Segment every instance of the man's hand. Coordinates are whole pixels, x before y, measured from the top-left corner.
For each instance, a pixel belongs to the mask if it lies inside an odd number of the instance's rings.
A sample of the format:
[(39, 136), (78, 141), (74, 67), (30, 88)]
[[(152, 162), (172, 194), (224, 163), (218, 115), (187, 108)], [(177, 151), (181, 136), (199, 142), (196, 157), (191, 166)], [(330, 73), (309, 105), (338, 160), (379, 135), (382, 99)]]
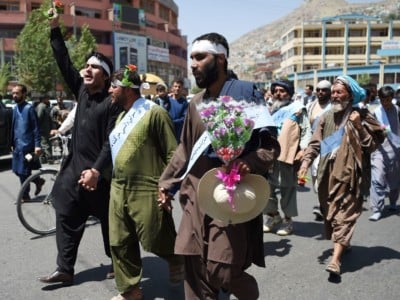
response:
[(223, 166), (221, 167), (225, 173), (229, 173), (233, 166), (236, 165), (238, 170), (238, 173), (242, 176), (244, 176), (250, 173), (251, 171), (249, 166), (244, 160), (240, 159), (235, 159), (237, 160), (232, 161), (227, 165), (229, 166)]
[(354, 111), (350, 114), (349, 119), (353, 124), (354, 126), (357, 130), (361, 130), (362, 128), (361, 118), (359, 112), (355, 111)]
[(294, 161), (301, 161), (304, 155), (304, 150), (299, 150), (296, 154), (295, 159), (294, 157)]
[(301, 166), (297, 174), (298, 176), (298, 178), (302, 178), (306, 177), (308, 169), (309, 168), (307, 168), (303, 166)]
[(34, 152), (36, 156), (40, 156), (42, 152), (42, 149), (39, 147), (35, 147)]
[(173, 208), (172, 205), (171, 201), (173, 200), (173, 195), (166, 189), (161, 187), (160, 189), (159, 187), (158, 200), (158, 206), (163, 208), (164, 209), (168, 212), (171, 213)]
[(93, 191), (97, 189), (97, 187), (98, 179), (100, 175), (99, 171), (96, 170), (92, 168), (93, 169), (87, 169), (82, 171), (80, 178), (78, 181), (78, 185), (79, 184), (85, 189), (89, 191)]
[(50, 130), (50, 135), (54, 136), (55, 135), (59, 134), (60, 133), (57, 129), (54, 129)]
[(50, 8), (47, 13), (49, 17), (49, 23), (51, 28), (55, 28), (59, 26), (59, 16), (55, 8)]

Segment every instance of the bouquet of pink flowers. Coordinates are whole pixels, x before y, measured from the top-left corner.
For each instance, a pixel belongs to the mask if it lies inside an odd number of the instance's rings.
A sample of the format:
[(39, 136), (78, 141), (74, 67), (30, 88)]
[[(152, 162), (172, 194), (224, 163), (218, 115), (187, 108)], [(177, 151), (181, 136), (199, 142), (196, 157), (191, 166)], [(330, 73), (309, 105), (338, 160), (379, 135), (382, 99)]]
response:
[[(198, 105), (198, 110), (200, 114), (201, 118), (205, 125), (211, 141), (211, 144), (218, 157), (227, 165), (236, 158), (243, 152), (245, 144), (250, 138), (255, 124), (252, 119), (247, 118), (244, 110), (249, 104), (244, 101), (237, 101), (229, 96), (221, 96), (216, 101), (212, 101), (208, 103), (202, 103)], [(229, 202), (235, 211), (235, 207), (233, 201), (233, 194), (236, 188), (236, 184), (240, 181), (240, 175), (237, 166), (233, 165), (229, 173), (218, 171), (217, 176), (224, 184), (230, 196)]]
[(198, 108), (200, 113), (201, 118), (205, 124), (211, 140), (211, 144), (218, 157), (226, 164), (238, 157), (243, 151), (245, 143), (250, 139), (252, 131), (254, 127), (254, 121), (246, 117), (244, 109), (248, 104), (244, 101), (235, 101), (231, 96), (221, 96), (218, 100), (206, 104), (204, 103), (200, 104)]

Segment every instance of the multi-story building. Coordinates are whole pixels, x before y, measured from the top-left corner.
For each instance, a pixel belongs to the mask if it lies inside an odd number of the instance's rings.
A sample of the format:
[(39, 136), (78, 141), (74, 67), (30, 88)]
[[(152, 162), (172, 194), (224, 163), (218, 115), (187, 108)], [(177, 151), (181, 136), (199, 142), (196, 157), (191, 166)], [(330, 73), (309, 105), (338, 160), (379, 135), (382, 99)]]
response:
[[(67, 29), (79, 37), (81, 25), (88, 24), (89, 28), (96, 39), (98, 46), (98, 50), (113, 59), (116, 69), (128, 63), (138, 64), (139, 73), (153, 73), (162, 78), (167, 83), (171, 83), (175, 77), (187, 78), (187, 42), (186, 37), (181, 35), (178, 25), (178, 8), (173, 0), (122, 0), (118, 1), (102, 0), (63, 0), (64, 6), (63, 22)], [(0, 63), (10, 62), (12, 65), (15, 48), (15, 40), (25, 24), (31, 11), (40, 7), (42, 0), (0, 0)]]
[[(281, 49), (282, 57), (280, 68), (275, 73), (280, 76), (285, 75), (303, 86), (307, 84), (315, 84), (318, 80), (323, 78), (330, 79), (344, 73), (350, 75), (368, 74), (372, 82), (379, 84), (400, 82), (400, 20), (393, 20), (385, 22), (378, 18), (354, 14), (323, 18), (317, 22), (305, 22), (292, 28), (282, 36), (282, 45)], [(386, 50), (390, 45), (391, 51)]]

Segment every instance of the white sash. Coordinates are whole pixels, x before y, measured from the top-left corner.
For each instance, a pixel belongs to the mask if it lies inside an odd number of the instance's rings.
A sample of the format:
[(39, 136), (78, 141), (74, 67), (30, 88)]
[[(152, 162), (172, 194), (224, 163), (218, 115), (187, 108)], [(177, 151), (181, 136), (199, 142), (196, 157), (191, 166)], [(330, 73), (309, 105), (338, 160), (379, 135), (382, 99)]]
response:
[[(381, 106), (377, 108), (374, 112), (377, 119), (381, 124), (385, 126), (385, 130), (387, 134), (387, 138), (398, 148), (400, 148), (400, 136), (393, 133), (390, 124), (387, 114), (383, 106), (381, 104)], [(397, 128), (398, 128), (399, 122), (397, 117), (395, 120)], [(396, 112), (398, 112), (397, 108), (396, 106)], [(397, 116), (398, 113), (395, 115)]]
[(115, 127), (109, 135), (109, 139), (113, 164), (115, 166), (115, 159), (118, 153), (125, 141), (130, 132), (141, 119), (145, 114), (146, 112), (150, 110), (153, 105), (157, 105), (152, 101), (150, 101), (143, 98), (140, 98), (134, 102), (130, 110), (126, 114), (123, 118)]
[[(271, 116), (267, 107), (263, 106), (252, 105), (245, 108), (244, 111), (247, 118), (252, 119), (255, 123), (254, 129), (265, 127), (271, 127), (271, 126), (275, 127), (275, 124)], [(209, 133), (206, 129), (196, 142), (193, 147), (189, 161), (188, 166), (184, 174), (180, 178), (180, 180), (183, 180), (189, 172), (197, 160), (200, 156), (207, 148), (211, 144), (211, 140), (209, 134)]]
[(390, 131), (390, 124), (385, 110), (381, 104), (374, 112), (377, 119), (382, 125), (386, 126), (388, 131)]

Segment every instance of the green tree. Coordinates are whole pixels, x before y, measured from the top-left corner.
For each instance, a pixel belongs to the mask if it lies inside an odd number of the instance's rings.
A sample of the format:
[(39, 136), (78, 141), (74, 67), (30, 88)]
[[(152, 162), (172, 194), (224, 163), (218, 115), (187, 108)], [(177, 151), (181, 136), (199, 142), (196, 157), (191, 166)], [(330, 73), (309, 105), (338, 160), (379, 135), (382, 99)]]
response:
[(357, 80), (358, 82), (361, 86), (366, 85), (369, 83), (370, 83), (371, 79), (369, 74), (362, 74), (358, 76)]
[(7, 89), (8, 82), (10, 78), (10, 65), (7, 63), (4, 64), (4, 65), (0, 67), (0, 94), (5, 94)]
[[(49, 40), (50, 28), (47, 18), (47, 11), (50, 6), (51, 0), (45, 0), (39, 8), (32, 11), (25, 26), (17, 38), (15, 59), (16, 69), (16, 78), (21, 82), (27, 85), (30, 89), (42, 94), (54, 90), (57, 83), (61, 83), (66, 86), (55, 61)], [(81, 30), (81, 37), (79, 40), (74, 36), (70, 36), (66, 43), (72, 60), (77, 68), (80, 69), (84, 66), (86, 54), (92, 51), (96, 48), (96, 42), (87, 25), (84, 25)], [(65, 28), (62, 23), (60, 26), (65, 37)]]
[(91, 33), (89, 26), (86, 24), (81, 27), (81, 35), (79, 41), (77, 40), (76, 36), (72, 35), (70, 39), (68, 40), (67, 45), (70, 55), (71, 59), (73, 62), (75, 67), (79, 70), (85, 66), (86, 62), (86, 56), (90, 53), (95, 50), (97, 46), (95, 38)]

